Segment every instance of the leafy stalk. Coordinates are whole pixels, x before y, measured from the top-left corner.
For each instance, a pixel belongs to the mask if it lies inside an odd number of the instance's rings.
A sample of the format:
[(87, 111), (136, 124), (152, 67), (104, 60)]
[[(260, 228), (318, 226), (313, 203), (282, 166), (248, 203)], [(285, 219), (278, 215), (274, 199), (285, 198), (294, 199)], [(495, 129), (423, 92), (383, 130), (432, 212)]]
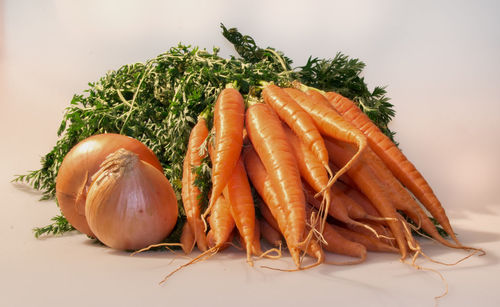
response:
[(36, 238), (37, 238), (43, 235), (47, 235), (50, 234), (55, 235), (59, 235), (70, 231), (75, 230), (68, 222), (65, 217), (61, 215), (57, 215), (50, 220), (54, 222), (53, 223), (43, 227), (37, 227), (33, 229), (34, 234)]

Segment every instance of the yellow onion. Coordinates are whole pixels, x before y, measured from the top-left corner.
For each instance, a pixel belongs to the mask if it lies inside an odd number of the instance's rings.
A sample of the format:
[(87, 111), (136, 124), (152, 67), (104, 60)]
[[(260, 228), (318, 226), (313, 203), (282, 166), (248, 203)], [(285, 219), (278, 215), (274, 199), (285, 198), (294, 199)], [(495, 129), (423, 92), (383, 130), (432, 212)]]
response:
[(88, 192), (85, 209), (86, 217), (91, 230), (101, 242), (112, 248), (122, 250), (137, 250), (160, 242), (168, 236), (177, 222), (178, 212), (176, 195), (170, 183), (163, 173), (148, 163), (140, 160), (138, 155), (124, 149), (120, 149), (108, 156), (92, 179), (92, 184)]
[(162, 172), (162, 167), (156, 156), (149, 148), (139, 141), (133, 138), (122, 135), (109, 133), (96, 135), (89, 137), (75, 145), (65, 157), (58, 171), (56, 182), (56, 197), (62, 213), (71, 225), (81, 232), (93, 238), (94, 235), (89, 227), (85, 217), (85, 204), (88, 190), (91, 184), (91, 178), (98, 170), (100, 165), (105, 159), (110, 154), (121, 148), (137, 153), (140, 159), (149, 163)]

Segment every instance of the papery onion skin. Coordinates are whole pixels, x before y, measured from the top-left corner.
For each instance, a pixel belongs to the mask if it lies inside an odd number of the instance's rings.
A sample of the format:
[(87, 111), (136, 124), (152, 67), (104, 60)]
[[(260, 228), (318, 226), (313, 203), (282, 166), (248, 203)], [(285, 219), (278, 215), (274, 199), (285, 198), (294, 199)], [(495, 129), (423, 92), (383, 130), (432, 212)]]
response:
[(92, 136), (87, 138), (75, 145), (65, 157), (58, 171), (56, 182), (56, 197), (62, 213), (71, 225), (79, 231), (91, 237), (95, 237), (88, 224), (85, 215), (85, 201), (88, 190), (91, 184), (91, 179), (107, 156), (120, 148), (123, 148), (138, 154), (140, 159), (149, 163), (157, 169), (163, 171), (161, 164), (156, 156), (149, 148), (139, 141), (133, 138), (123, 135), (111, 133), (105, 133)]
[(99, 240), (109, 247), (120, 250), (137, 250), (162, 241), (171, 233), (177, 221), (178, 215), (178, 209), (176, 195), (170, 183), (164, 174), (146, 162), (139, 160), (135, 154), (121, 149), (107, 158), (100, 170), (96, 174), (87, 196), (85, 212), (90, 228)]

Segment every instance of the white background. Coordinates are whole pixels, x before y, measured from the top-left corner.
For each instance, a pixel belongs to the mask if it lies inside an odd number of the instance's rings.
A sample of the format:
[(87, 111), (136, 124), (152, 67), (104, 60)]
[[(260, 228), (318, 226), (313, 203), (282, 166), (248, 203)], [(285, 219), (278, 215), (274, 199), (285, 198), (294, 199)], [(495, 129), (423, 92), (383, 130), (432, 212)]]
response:
[[(54, 202), (38, 202), (39, 194), (9, 181), (16, 175), (39, 168), (39, 159), (57, 142), (56, 131), (71, 97), (87, 88), (87, 82), (95, 81), (107, 71), (128, 63), (146, 61), (180, 42), (207, 48), (220, 47), (222, 57), (235, 53), (220, 33), (220, 22), (254, 37), (259, 45), (275, 47), (293, 59), (296, 65), (304, 64), (308, 56), (333, 57), (338, 50), (367, 63), (364, 76), (370, 87), (386, 85), (397, 114), (391, 125), (404, 152), (423, 173), (444, 205), (455, 229), (464, 243), (484, 248), (489, 253), (483, 257), (473, 257), (454, 267), (437, 266), (422, 260), (421, 264), (441, 271), (449, 285), (449, 294), (439, 302), (441, 306), (500, 306), (497, 284), (500, 231), (500, 162), (500, 4), (495, 1), (138, 1), (30, 1), (0, 0), (0, 131), (3, 143), (0, 148), (0, 188), (3, 195), (0, 210), (0, 304), (4, 306), (79, 306), (96, 305), (129, 306), (200, 305), (290, 305), (319, 304), (390, 306), (429, 306), (444, 289), (439, 277), (433, 273), (417, 271), (399, 262), (396, 255), (370, 255), (366, 263), (351, 267), (324, 266), (305, 272), (285, 273), (262, 269), (261, 264), (290, 267), (289, 257), (279, 262), (259, 261), (254, 268), (247, 267), (242, 253), (232, 250), (180, 272), (161, 287), (156, 284), (165, 274), (187, 259), (164, 253), (152, 253), (133, 257), (92, 244), (81, 234), (36, 240), (30, 228), (47, 224), (58, 211)], [(437, 259), (452, 262), (465, 255), (424, 241), (424, 250)]]

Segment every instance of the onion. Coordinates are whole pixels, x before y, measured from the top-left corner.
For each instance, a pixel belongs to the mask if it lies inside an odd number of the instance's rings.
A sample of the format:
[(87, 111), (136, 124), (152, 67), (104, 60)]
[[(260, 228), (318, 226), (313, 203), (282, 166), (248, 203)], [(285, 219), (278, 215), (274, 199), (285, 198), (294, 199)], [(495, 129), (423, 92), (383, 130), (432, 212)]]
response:
[(120, 149), (108, 156), (92, 179), (92, 184), (88, 193), (85, 210), (86, 217), (91, 230), (101, 242), (112, 248), (122, 250), (136, 250), (160, 242), (168, 236), (177, 222), (178, 212), (176, 195), (170, 183), (164, 174), (146, 162), (140, 160), (137, 155), (124, 149)]
[(100, 165), (108, 155), (114, 152), (120, 148), (124, 148), (137, 154), (140, 159), (149, 163), (162, 172), (162, 166), (154, 153), (141, 142), (128, 136), (111, 134), (101, 134), (92, 136), (75, 145), (65, 157), (58, 171), (56, 182), (56, 197), (62, 213), (71, 225), (81, 232), (93, 238), (94, 235), (89, 227), (85, 217), (85, 205), (87, 193), (91, 183), (91, 178), (98, 170)]

